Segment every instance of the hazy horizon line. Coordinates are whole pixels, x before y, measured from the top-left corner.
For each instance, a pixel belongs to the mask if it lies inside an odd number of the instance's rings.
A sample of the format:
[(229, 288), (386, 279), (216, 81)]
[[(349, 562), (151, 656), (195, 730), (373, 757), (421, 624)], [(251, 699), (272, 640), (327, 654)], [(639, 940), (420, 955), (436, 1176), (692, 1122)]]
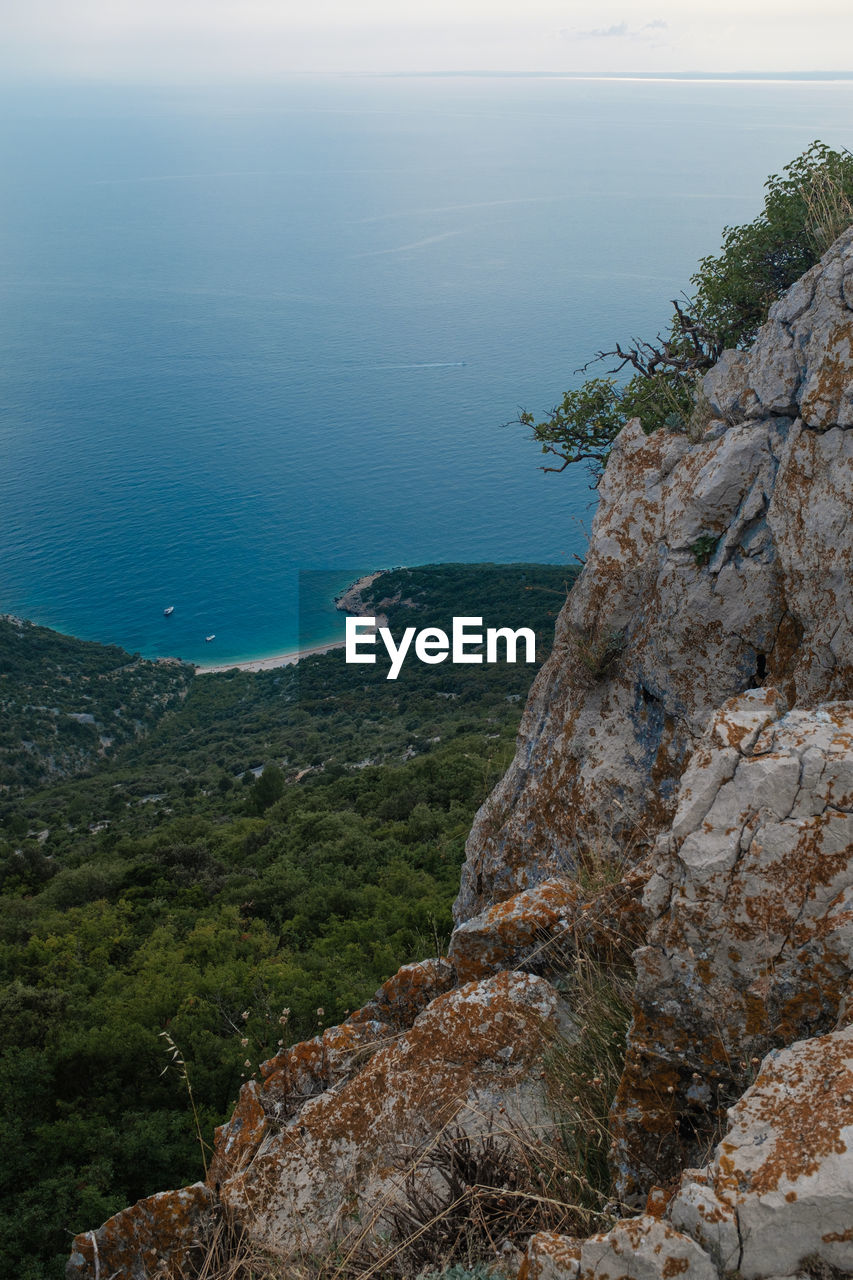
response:
[(761, 82), (790, 82), (813, 83), (853, 82), (853, 70), (825, 70), (797, 71), (782, 69), (767, 71), (605, 71), (572, 71), (485, 69), (401, 70), (394, 71), (293, 69), (264, 77), (234, 76), (205, 77), (180, 80), (165, 76), (144, 78), (124, 77), (120, 80), (103, 75), (22, 75), (6, 80), (5, 90), (24, 85), (49, 85), (70, 87), (197, 88), (226, 84), (236, 87), (270, 88), (290, 79), (457, 79), (561, 79), (602, 81)]

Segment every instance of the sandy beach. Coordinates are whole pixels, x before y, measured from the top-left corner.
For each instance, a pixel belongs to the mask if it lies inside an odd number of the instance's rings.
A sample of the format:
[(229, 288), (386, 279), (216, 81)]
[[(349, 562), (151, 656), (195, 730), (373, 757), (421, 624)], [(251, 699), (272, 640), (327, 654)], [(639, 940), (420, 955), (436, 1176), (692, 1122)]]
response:
[[(345, 647), (345, 641), (341, 640), (325, 644), (301, 649), (263, 658), (217, 664), (196, 664), (196, 674), (220, 673), (236, 669), (251, 672), (258, 672), (295, 664), (301, 659), (308, 656), (325, 653)], [(364, 576), (353, 583), (340, 595), (335, 599), (335, 608), (341, 612), (359, 616), (365, 616), (367, 611), (361, 599), (361, 591), (372, 585), (387, 570), (378, 570)], [(387, 625), (387, 619), (382, 615), (377, 615), (377, 625)]]
[(262, 658), (219, 664), (204, 665), (196, 664), (196, 674), (220, 673), (236, 669), (251, 672), (258, 672), (296, 664), (300, 659), (317, 654), (321, 654), (345, 647), (345, 642), (342, 640), (328, 644), (311, 647)]

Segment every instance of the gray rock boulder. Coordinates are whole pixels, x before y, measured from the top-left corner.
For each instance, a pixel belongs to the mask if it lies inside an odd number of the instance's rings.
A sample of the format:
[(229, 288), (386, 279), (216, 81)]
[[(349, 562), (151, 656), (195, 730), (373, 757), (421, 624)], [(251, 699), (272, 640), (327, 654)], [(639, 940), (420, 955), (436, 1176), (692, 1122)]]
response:
[(807, 427), (819, 430), (853, 425), (853, 228), (837, 239), (821, 260), (770, 308), (768, 320), (749, 353), (729, 353), (705, 378), (704, 390), (715, 410), (729, 421), (758, 418), (771, 414), (799, 415)]
[(754, 1083), (729, 1113), (729, 1126), (707, 1169), (686, 1172), (680, 1189), (669, 1207), (668, 1218), (676, 1228), (694, 1238), (713, 1259), (722, 1274), (738, 1272), (747, 1280), (794, 1275), (801, 1271), (829, 1276), (853, 1272), (853, 1027), (773, 1051), (763, 1062)]
[(583, 1241), (543, 1231), (531, 1238), (518, 1280), (673, 1280), (676, 1276), (688, 1280), (719, 1280), (717, 1271), (707, 1253), (689, 1236), (677, 1230), (672, 1224), (652, 1215), (645, 1215), (635, 1218), (621, 1220), (608, 1232), (595, 1235)]
[(220, 1186), (220, 1201), (245, 1227), (251, 1240), (283, 1260), (325, 1255), (337, 1245), (345, 1252), (379, 1248), (389, 1232), (389, 1214), (410, 1187), (429, 1189), (436, 1176), (424, 1156), (447, 1128), (465, 1135), (506, 1134), (513, 1125), (546, 1132), (550, 1125), (540, 1062), (553, 1026), (571, 1027), (568, 1012), (551, 984), (530, 974), (504, 972), (480, 983), (472, 982), (437, 998), (418, 1016), (409, 1031), (378, 1050), (355, 1076), (307, 1101), (293, 1121), (271, 1128), (249, 1162)]
[(650, 1184), (669, 1182), (700, 1156), (726, 1104), (741, 1094), (766, 1050), (833, 1027), (844, 1008), (853, 964), (853, 701), (784, 712), (784, 702), (774, 689), (753, 690), (722, 707), (685, 771), (671, 833), (658, 841), (655, 872), (646, 886), (645, 903), (652, 919), (647, 946), (634, 953), (637, 972), (634, 1013), (625, 1068), (613, 1115), (621, 1190), (624, 1198), (641, 1203)]

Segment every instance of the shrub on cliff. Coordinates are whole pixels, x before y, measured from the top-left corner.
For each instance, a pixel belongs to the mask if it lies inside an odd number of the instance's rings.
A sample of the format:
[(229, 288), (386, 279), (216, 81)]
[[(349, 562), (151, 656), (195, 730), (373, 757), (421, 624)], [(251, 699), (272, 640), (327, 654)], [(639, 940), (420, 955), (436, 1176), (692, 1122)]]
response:
[[(691, 281), (694, 296), (682, 302), (674, 300), (669, 332), (650, 341), (633, 339), (628, 346), (597, 354), (593, 362), (616, 361), (607, 378), (592, 378), (567, 393), (542, 422), (529, 410), (520, 411), (518, 421), (531, 429), (532, 437), (561, 464), (542, 469), (560, 472), (572, 463), (585, 460), (597, 485), (616, 435), (629, 418), (638, 417), (647, 433), (662, 428), (691, 433), (704, 425), (699, 381), (726, 348), (749, 346), (766, 318), (769, 306), (808, 270), (853, 220), (853, 155), (816, 141), (781, 171), (767, 180), (764, 210), (749, 224), (724, 228), (721, 253), (702, 259)], [(633, 372), (626, 382), (617, 377), (625, 370)]]

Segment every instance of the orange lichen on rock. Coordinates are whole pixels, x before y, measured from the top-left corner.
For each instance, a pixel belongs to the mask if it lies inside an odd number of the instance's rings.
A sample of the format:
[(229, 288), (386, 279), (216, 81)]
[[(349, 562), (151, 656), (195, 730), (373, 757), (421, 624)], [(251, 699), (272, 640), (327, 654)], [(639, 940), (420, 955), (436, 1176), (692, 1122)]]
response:
[(188, 1266), (202, 1244), (205, 1232), (213, 1223), (214, 1195), (202, 1182), (180, 1190), (163, 1192), (142, 1200), (115, 1215), (96, 1231), (85, 1232), (75, 1238), (66, 1272), (68, 1280), (94, 1276), (117, 1276), (124, 1280), (152, 1280), (167, 1264), (176, 1270)]
[(626, 870), (620, 879), (591, 892), (565, 877), (553, 877), (490, 908), (454, 929), (448, 953), (460, 983), (512, 967), (545, 974), (563, 971), (578, 951), (606, 962), (620, 956), (627, 959), (644, 934), (646, 916), (642, 904), (642, 894), (650, 873), (650, 863), (646, 860)]
[(518, 1275), (518, 1280), (576, 1280), (580, 1269), (581, 1247), (582, 1242), (578, 1239), (561, 1235), (550, 1231), (540, 1231), (530, 1238)]
[(687, 1162), (692, 1164), (715, 1127), (720, 1108), (748, 1084), (751, 1067), (769, 1048), (837, 1025), (853, 964), (853, 812), (849, 807), (853, 786), (853, 702), (784, 713), (773, 691), (757, 691), (725, 705), (715, 717), (704, 742), (686, 769), (669, 846), (660, 850), (646, 896), (664, 905), (649, 931), (649, 945), (636, 953), (637, 979), (634, 1016), (626, 1062), (612, 1117), (621, 1193), (639, 1203), (650, 1181), (673, 1181)]
[(717, 1271), (707, 1254), (689, 1237), (676, 1230), (671, 1224), (651, 1215), (619, 1220), (609, 1232), (593, 1236), (582, 1243), (577, 1280), (674, 1280), (679, 1276), (686, 1280), (719, 1280)]
[(447, 956), (454, 966), (460, 983), (494, 973), (501, 969), (534, 962), (555, 935), (568, 936), (582, 896), (580, 886), (564, 877), (552, 877), (538, 885), (493, 906), (454, 930)]
[(808, 381), (803, 393), (801, 404), (802, 417), (808, 425), (822, 427), (840, 422), (845, 413), (850, 411), (850, 403), (853, 399), (853, 318), (848, 314), (836, 322), (828, 333), (822, 335), (820, 362)]
[(395, 1031), (407, 1030), (419, 1015), (435, 998), (451, 989), (455, 984), (454, 972), (448, 961), (442, 958), (435, 958), (404, 965), (379, 988), (371, 1001), (347, 1020), (350, 1023), (373, 1021), (388, 1024)]
[(412, 1025), (416, 1018), (433, 999), (452, 988), (455, 981), (454, 970), (446, 960), (438, 958), (405, 965), (379, 988), (372, 1000), (352, 1014), (340, 1025), (325, 1029), (321, 1035), (284, 1050), (260, 1066), (265, 1080), (262, 1101), (279, 1122), (296, 1113), (304, 1102), (346, 1077), (384, 1043)]
[(227, 1124), (217, 1127), (215, 1131), (214, 1149), (208, 1169), (207, 1184), (215, 1190), (221, 1182), (234, 1174), (251, 1160), (260, 1144), (267, 1125), (267, 1115), (260, 1096), (260, 1087), (255, 1080), (248, 1082), (241, 1088), (237, 1105)]
[(796, 1273), (805, 1257), (824, 1265), (828, 1274), (850, 1273), (853, 1263), (853, 1029), (849, 1028), (776, 1050), (763, 1061), (755, 1082), (729, 1112), (729, 1126), (707, 1170), (688, 1172), (668, 1212), (675, 1225), (699, 1239), (724, 1272), (737, 1269), (746, 1280)]
[(351, 1080), (306, 1102), (296, 1119), (268, 1138), (250, 1166), (220, 1188), (223, 1201), (247, 1226), (254, 1239), (281, 1256), (322, 1251), (353, 1233), (378, 1238), (383, 1228), (383, 1215), (404, 1182), (406, 1163), (413, 1178), (418, 1179), (418, 1155), (451, 1122), (474, 1134), (488, 1128), (498, 1113), (502, 1131), (513, 1122), (540, 1126), (548, 1122), (541, 1081), (531, 1068), (540, 1061), (555, 1021), (562, 1016), (559, 996), (547, 982), (532, 975), (502, 973), (481, 983), (473, 982), (434, 1000), (409, 1031), (376, 1052)]

